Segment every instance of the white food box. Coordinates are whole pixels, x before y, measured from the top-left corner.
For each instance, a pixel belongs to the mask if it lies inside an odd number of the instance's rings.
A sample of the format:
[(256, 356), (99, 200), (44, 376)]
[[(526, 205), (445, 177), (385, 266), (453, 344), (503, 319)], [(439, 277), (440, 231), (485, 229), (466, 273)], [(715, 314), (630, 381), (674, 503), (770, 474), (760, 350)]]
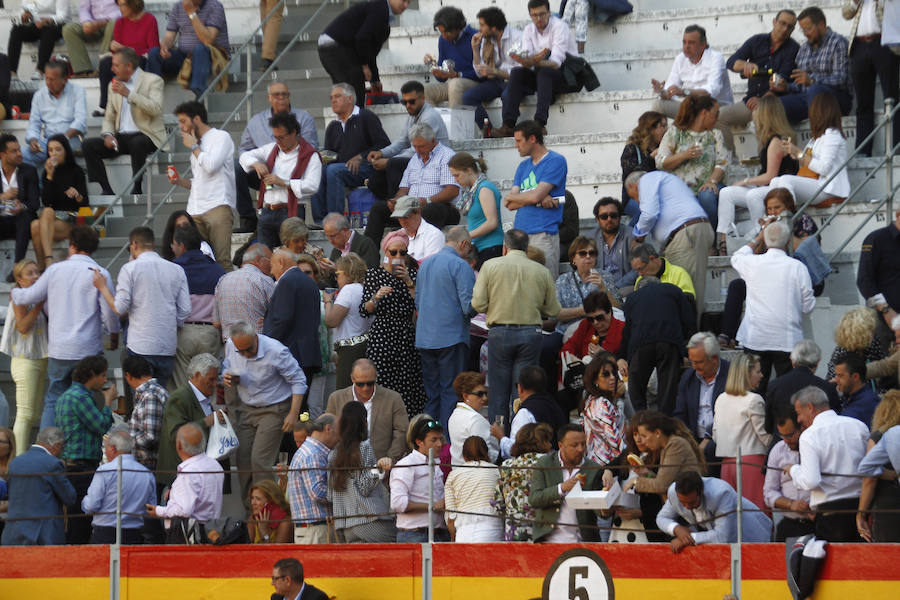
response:
[(565, 497), (568, 505), (576, 509), (609, 510), (615, 506), (632, 509), (640, 508), (639, 496), (632, 492), (624, 492), (616, 479), (610, 490), (596, 491), (585, 491), (578, 482)]

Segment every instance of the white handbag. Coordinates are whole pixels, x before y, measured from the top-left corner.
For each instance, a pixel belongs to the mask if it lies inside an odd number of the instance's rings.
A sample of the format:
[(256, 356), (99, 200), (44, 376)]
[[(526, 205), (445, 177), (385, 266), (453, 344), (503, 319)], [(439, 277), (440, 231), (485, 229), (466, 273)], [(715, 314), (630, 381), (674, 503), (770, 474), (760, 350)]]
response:
[(214, 419), (210, 431), (206, 452), (207, 456), (216, 460), (221, 460), (226, 458), (232, 454), (239, 446), (238, 438), (226, 413), (221, 413), (224, 418), (224, 424), (219, 422), (218, 415)]

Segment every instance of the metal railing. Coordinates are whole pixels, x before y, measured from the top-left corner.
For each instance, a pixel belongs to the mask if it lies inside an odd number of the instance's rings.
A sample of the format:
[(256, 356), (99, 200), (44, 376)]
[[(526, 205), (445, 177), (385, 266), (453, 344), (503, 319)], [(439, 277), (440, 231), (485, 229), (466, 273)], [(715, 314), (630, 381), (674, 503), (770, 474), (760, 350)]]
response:
[[(327, 5), (335, 3), (335, 0), (322, 0), (316, 9), (277, 55), (270, 65), (251, 86), (252, 70), (250, 62), (252, 47), (256, 39), (270, 19), (285, 6), (286, 0), (279, 1), (238, 49), (232, 52), (228, 62), (210, 82), (198, 99), (201, 102), (207, 98), (221, 79), (228, 76), (232, 65), (246, 52), (246, 70), (247, 86), (243, 97), (219, 126), (223, 128), (231, 122), (242, 108), (246, 105), (248, 118), (252, 115), (252, 96), (261, 83), (273, 78), (279, 62), (297, 42), (306, 38), (309, 27)], [(152, 194), (152, 168), (161, 156), (175, 153), (164, 149), (171, 143), (175, 142), (180, 132), (177, 125), (157, 150), (148, 157), (144, 165), (136, 172), (110, 205), (100, 220), (103, 225), (107, 225), (107, 219), (113, 207), (123, 202), (127, 193), (141, 176), (147, 175), (147, 212), (142, 225), (150, 224), (160, 208), (170, 200), (178, 186), (174, 184), (154, 208)], [(109, 269), (129, 249), (126, 242), (106, 265)], [(189, 176), (191, 171), (189, 167), (183, 176)]]
[(796, 210), (791, 222), (811, 205), (817, 202), (827, 186), (841, 173), (860, 152), (862, 148), (874, 140), (880, 130), (884, 129), (885, 143), (884, 154), (877, 163), (856, 186), (852, 188), (846, 199), (835, 207), (829, 217), (819, 228), (818, 235), (824, 232), (847, 205), (859, 194), (866, 183), (874, 178), (882, 167), (886, 167), (886, 176), (885, 197), (880, 200), (863, 220), (838, 246), (828, 257), (828, 263), (833, 262), (838, 255), (865, 226), (880, 209), (886, 205), (886, 221), (891, 223), (893, 214), (893, 198), (900, 186), (893, 186), (893, 158), (900, 145), (893, 140), (893, 121), (900, 117), (897, 113), (900, 108), (900, 102), (895, 107), (893, 99), (887, 97), (884, 102), (884, 116), (869, 135), (861, 142), (857, 141), (856, 147), (842, 164), (823, 180), (813, 196)]

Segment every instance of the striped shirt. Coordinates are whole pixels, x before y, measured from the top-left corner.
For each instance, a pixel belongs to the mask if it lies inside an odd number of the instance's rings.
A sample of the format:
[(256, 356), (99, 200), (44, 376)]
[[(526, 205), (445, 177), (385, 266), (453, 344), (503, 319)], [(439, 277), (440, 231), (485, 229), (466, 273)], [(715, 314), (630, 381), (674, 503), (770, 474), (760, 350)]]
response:
[[(197, 17), (204, 26), (216, 28), (217, 32), (213, 45), (224, 51), (226, 55), (230, 52), (227, 25), (224, 7), (218, 0), (203, 0), (201, 5), (196, 11)], [(201, 43), (192, 23), (181, 2), (175, 2), (168, 17), (166, 31), (179, 33), (178, 48), (186, 53), (191, 53), (196, 46)]]
[[(805, 71), (813, 79), (815, 84), (823, 84), (839, 89), (849, 90), (850, 84), (850, 79), (848, 49), (848, 40), (827, 27), (826, 32), (816, 49), (807, 42), (802, 45), (796, 57), (796, 69)], [(790, 82), (788, 87), (791, 92), (805, 91), (805, 87)]]
[(399, 187), (409, 189), (408, 195), (426, 199), (439, 193), (446, 185), (458, 186), (449, 169), (448, 162), (456, 154), (452, 149), (441, 143), (437, 143), (429, 155), (428, 161), (424, 162), (417, 152), (410, 160), (403, 174)]
[(215, 287), (215, 304), (213, 312), (213, 321), (221, 324), (223, 342), (228, 340), (228, 327), (238, 321), (245, 320), (251, 323), (258, 332), (262, 331), (264, 319), (268, 305), (275, 288), (275, 282), (252, 264), (246, 263), (240, 269), (224, 274)]
[[(481, 516), (496, 516), (497, 512), (492, 503), (494, 491), (498, 484), (500, 473), (497, 466), (484, 461), (468, 461), (452, 470), (445, 483), (444, 491), (446, 518), (455, 519), (458, 526), (470, 517)], [(463, 513), (475, 513), (455, 515), (457, 510)]]

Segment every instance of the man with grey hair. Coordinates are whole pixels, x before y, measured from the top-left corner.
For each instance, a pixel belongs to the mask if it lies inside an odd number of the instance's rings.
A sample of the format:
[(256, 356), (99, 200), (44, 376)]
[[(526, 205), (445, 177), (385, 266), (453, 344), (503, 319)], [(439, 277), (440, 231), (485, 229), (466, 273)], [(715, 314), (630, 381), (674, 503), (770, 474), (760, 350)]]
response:
[(147, 514), (152, 517), (165, 519), (169, 543), (185, 543), (185, 536), (182, 524), (189, 528), (191, 519), (201, 523), (220, 517), (222, 509), (224, 472), (220, 464), (206, 454), (206, 435), (203, 428), (195, 423), (187, 423), (178, 429), (176, 437), (176, 451), (181, 461), (178, 467), (178, 475), (173, 483), (165, 507), (148, 503), (145, 506)]
[[(695, 437), (708, 462), (717, 463), (715, 451), (716, 445), (712, 437), (713, 418), (716, 400), (724, 391), (730, 367), (730, 361), (720, 357), (720, 346), (715, 335), (706, 331), (695, 333), (687, 342), (687, 352), (691, 367), (682, 374), (678, 387), (676, 401), (673, 416), (685, 423)], [(713, 467), (710, 474), (718, 477), (719, 467)]]
[(215, 288), (215, 304), (213, 312), (213, 324), (221, 331), (223, 343), (228, 340), (228, 330), (233, 323), (240, 321), (249, 321), (258, 331), (262, 330), (264, 319), (275, 285), (271, 275), (271, 265), (272, 251), (264, 244), (257, 243), (250, 246), (244, 254), (243, 262), (240, 269), (228, 272), (220, 278)]
[(289, 112), (295, 116), (300, 125), (300, 136), (318, 151), (319, 145), (315, 121), (309, 113), (291, 106), (289, 86), (282, 81), (274, 80), (268, 84), (268, 100), (269, 108), (252, 116), (242, 134), (234, 161), (237, 211), (240, 217), (240, 223), (237, 232), (256, 232), (257, 214), (250, 197), (249, 187), (259, 190), (260, 181), (256, 171), (245, 172), (240, 166), (239, 158), (242, 153), (267, 145), (275, 141), (269, 121), (274, 114)]
[(140, 516), (146, 504), (155, 504), (157, 496), (154, 475), (133, 457), (134, 441), (126, 427), (114, 426), (104, 438), (104, 453), (108, 461), (97, 468), (86, 495), (80, 503), (84, 514), (93, 514), (91, 544), (114, 544), (116, 539), (116, 519), (119, 469), (121, 469), (122, 510), (122, 544), (141, 544), (144, 521)]
[[(64, 432), (54, 426), (40, 429), (35, 443), (26, 451), (9, 462), (6, 478), (8, 485), (8, 506), (7, 521), (2, 534), (2, 545), (63, 545), (66, 539), (62, 508), (77, 501), (76, 491), (65, 474), (65, 466), (59, 458), (65, 442)], [(40, 477), (28, 476), (36, 473), (46, 474)]]
[(323, 148), (337, 155), (332, 162), (325, 165), (319, 190), (312, 198), (313, 214), (318, 223), (326, 213), (345, 213), (346, 188), (363, 186), (366, 180), (374, 176), (375, 171), (368, 159), (369, 154), (391, 143), (377, 115), (369, 110), (356, 105), (355, 92), (350, 84), (338, 83), (332, 87), (330, 95), (331, 107), (337, 118), (326, 126)]
[(371, 268), (379, 266), (380, 254), (377, 246), (371, 239), (364, 235), (359, 234), (350, 227), (350, 223), (342, 213), (329, 213), (322, 221), (324, 233), (333, 248), (330, 257), (330, 265), (319, 259), (319, 266), (330, 272), (334, 271), (334, 264), (340, 258), (352, 252), (358, 255), (365, 262), (367, 267)]
[(766, 412), (765, 427), (768, 432), (777, 435), (775, 416), (793, 405), (791, 398), (795, 393), (808, 386), (814, 386), (825, 392), (829, 400), (829, 404), (835, 412), (839, 412), (841, 405), (835, 384), (816, 376), (815, 372), (821, 359), (821, 351), (819, 347), (813, 340), (803, 339), (796, 343), (790, 353), (790, 358), (792, 369), (786, 373), (773, 379), (768, 386), (766, 396)]
[[(789, 355), (796, 343), (803, 339), (802, 324), (803, 315), (812, 311), (816, 303), (808, 270), (801, 262), (787, 255), (785, 249), (790, 239), (790, 231), (783, 221), (774, 221), (765, 226), (756, 237), (733, 254), (730, 264), (746, 283), (747, 295), (744, 315), (736, 336), (746, 350), (759, 356), (763, 377), (757, 391), (764, 395), (773, 365), (777, 376), (785, 374), (791, 367)], [(754, 253), (764, 240), (768, 249), (763, 255)]]
[(446, 241), (442, 230), (424, 219), (420, 205), (420, 199), (413, 196), (403, 196), (397, 199), (394, 211), (391, 215), (405, 231), (409, 237), (408, 248), (408, 254), (414, 258), (420, 264), (425, 259), (440, 251)]
[(798, 421), (803, 428), (799, 442), (800, 464), (788, 465), (784, 467), (785, 474), (791, 477), (796, 488), (810, 491), (810, 508), (818, 513), (815, 519), (815, 534), (818, 539), (833, 542), (857, 542), (862, 541), (856, 529), (855, 512), (858, 506), (862, 480), (855, 476), (859, 464), (866, 453), (869, 430), (863, 422), (853, 417), (840, 416), (830, 408), (828, 397), (821, 389), (809, 385), (796, 393), (792, 398)]
[(300, 447), (292, 458), (288, 475), (287, 498), (290, 504), (292, 518), (295, 524), (295, 544), (316, 544), (327, 543), (328, 531), (327, 520), (331, 517), (332, 512), (328, 496), (327, 470), (329, 453), (339, 440), (336, 415), (324, 412), (315, 420), (308, 438)]
[(635, 170), (626, 178), (625, 185), (628, 196), (639, 204), (641, 213), (633, 229), (634, 238), (641, 243), (650, 234), (667, 260), (685, 269), (690, 275), (696, 294), (698, 316), (704, 311), (706, 278), (709, 250), (713, 243), (714, 233), (710, 223), (717, 213), (713, 210), (708, 214), (693, 192), (679, 177), (664, 171), (644, 172)]
[[(241, 498), (247, 498), (251, 481), (261, 481), (272, 476), (271, 468), (275, 463), (283, 433), (291, 433), (300, 413), (303, 400), (308, 388), (305, 376), (291, 350), (275, 338), (257, 333), (250, 323), (244, 321), (232, 324), (223, 362), (224, 382), (226, 387), (236, 387), (240, 398), (240, 421), (237, 431), (239, 443), (237, 458), (241, 484)], [(317, 340), (313, 348), (317, 354), (319, 349)], [(309, 278), (301, 273), (302, 278)]]
[(460, 215), (454, 203), (461, 190), (450, 172), (448, 163), (455, 153), (450, 147), (440, 142), (431, 126), (425, 123), (418, 123), (409, 128), (409, 136), (415, 153), (410, 159), (404, 171), (395, 196), (385, 203), (376, 202), (370, 211), (366, 234), (374, 240), (381, 237), (384, 227), (389, 224), (394, 225), (403, 215), (404, 210), (399, 205), (399, 199), (411, 196), (417, 200), (417, 206), (421, 211), (422, 218), (439, 229), (459, 223)]
[(489, 421), (493, 422), (496, 416), (503, 416), (509, 424), (512, 399), (521, 369), (528, 365), (538, 365), (542, 340), (541, 327), (543, 319), (556, 317), (561, 309), (554, 282), (549, 271), (540, 264), (528, 258), (526, 254), (529, 243), (529, 235), (520, 229), (510, 229), (504, 236), (503, 256), (485, 261), (473, 288), (472, 306), (476, 311), (485, 313), (488, 327), (488, 353)]
[(669, 262), (664, 258), (660, 257), (659, 253), (653, 245), (645, 242), (632, 246), (630, 253), (630, 266), (638, 275), (636, 283), (644, 276), (649, 275), (656, 276), (662, 283), (672, 283), (681, 289), (686, 294), (694, 298), (696, 293), (690, 275), (686, 270), (679, 266)]
[[(194, 423), (206, 433), (212, 425), (217, 416), (220, 423), (224, 423), (223, 411), (215, 409), (212, 403), (215, 395), (220, 365), (218, 359), (208, 353), (201, 353), (192, 358), (188, 366), (189, 379), (187, 385), (173, 392), (169, 397), (165, 404), (159, 440), (159, 448), (156, 477), (161, 486), (172, 484), (179, 460), (176, 445), (176, 434), (180, 427), (187, 423)], [(233, 420), (240, 416), (231, 411), (230, 415)]]
[(470, 318), (472, 292), (475, 282), (474, 271), (465, 259), (472, 247), (471, 238), (465, 226), (454, 226), (446, 233), (446, 245), (436, 254), (423, 261), (418, 273), (415, 300), (418, 316), (416, 327), (416, 347), (422, 360), (422, 375), (427, 399), (425, 412), (438, 418), (447, 432), (449, 418), (459, 400), (452, 384), (457, 375), (465, 370), (468, 359)]

